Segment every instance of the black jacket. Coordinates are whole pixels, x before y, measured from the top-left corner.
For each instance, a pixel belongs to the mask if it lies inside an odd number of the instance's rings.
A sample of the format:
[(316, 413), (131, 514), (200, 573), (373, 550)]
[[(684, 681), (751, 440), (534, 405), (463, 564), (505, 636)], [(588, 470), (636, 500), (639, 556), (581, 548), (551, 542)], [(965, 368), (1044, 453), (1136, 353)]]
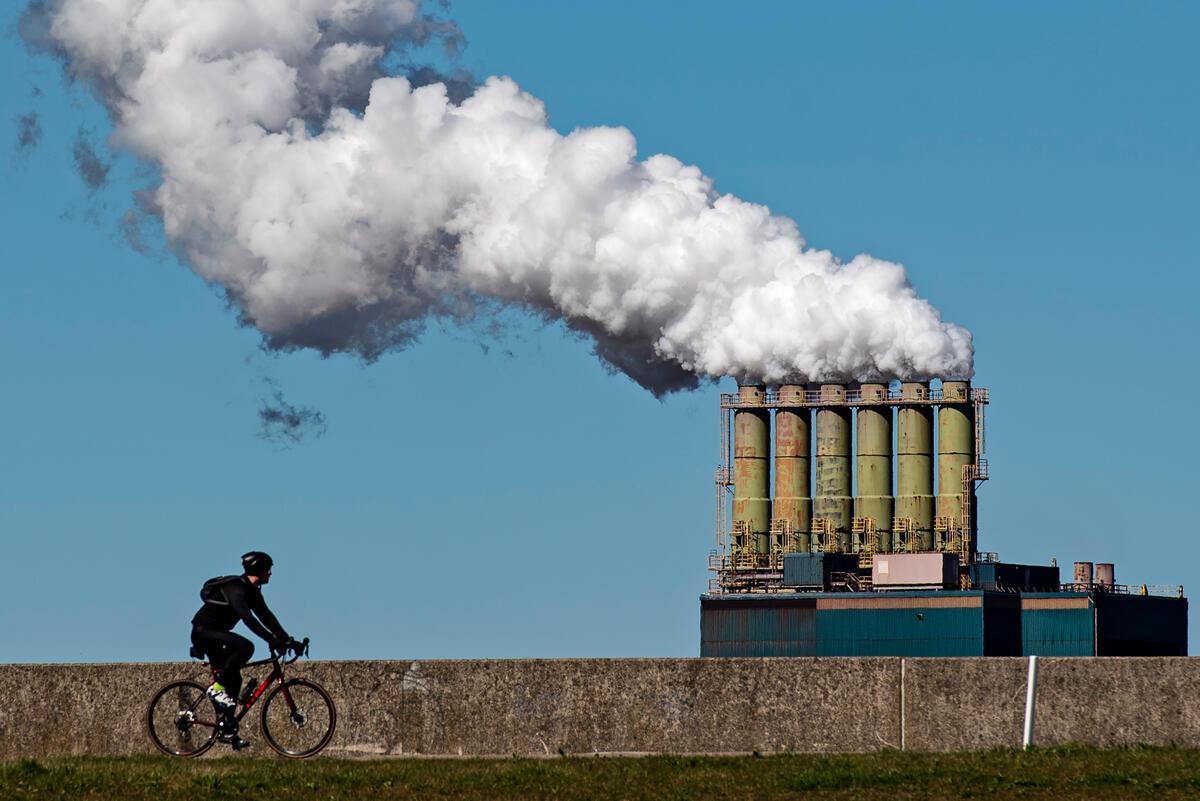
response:
[(230, 632), (239, 620), (243, 621), (250, 630), (269, 643), (282, 639), (288, 639), (288, 635), (265, 603), (260, 587), (250, 582), (246, 576), (234, 577), (221, 585), (221, 591), (215, 594), (215, 598), (205, 602), (192, 619), (193, 626)]

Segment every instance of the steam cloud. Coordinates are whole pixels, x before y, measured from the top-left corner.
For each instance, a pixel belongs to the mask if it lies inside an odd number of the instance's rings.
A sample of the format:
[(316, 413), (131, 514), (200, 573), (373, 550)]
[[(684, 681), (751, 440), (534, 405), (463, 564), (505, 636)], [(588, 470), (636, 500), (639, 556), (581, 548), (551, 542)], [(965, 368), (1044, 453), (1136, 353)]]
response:
[(319, 439), (326, 433), (326, 421), (323, 413), (318, 410), (307, 407), (297, 407), (288, 402), (275, 382), (268, 380), (267, 384), (272, 388), (272, 396), (271, 400), (263, 399), (259, 411), (259, 420), (260, 424), (259, 437), (283, 449), (300, 444), (307, 438)]
[(82, 127), (77, 134), (72, 147), (72, 151), (76, 170), (91, 192), (96, 192), (105, 186), (112, 165), (106, 162), (99, 156), (89, 140), (89, 132)]
[(792, 220), (714, 189), (711, 178), (665, 154), (637, 161), (635, 139), (625, 128), (584, 128), (563, 136), (548, 126), (544, 105), (506, 77), (489, 77), (478, 87), (411, 68), (407, 78), (390, 75), (413, 46), (439, 39), (451, 50), (461, 41), (454, 26), (423, 12), (420, 0), (47, 0), (29, 6), (21, 27), (27, 41), (60, 56), (72, 78), (87, 82), (115, 123), (110, 143), (156, 166), (161, 179), (151, 203), (174, 250), (204, 279), (218, 284), (272, 347), (358, 353), (368, 359), (413, 342), (430, 316), (469, 314), (481, 301), (515, 304), (590, 336), (601, 359), (657, 394), (697, 385), (699, 377), (731, 376), (747, 381), (971, 377), (972, 337), (917, 295), (902, 266), (863, 255), (843, 264), (828, 252), (808, 248)]
[(16, 148), (18, 156), (25, 156), (36, 148), (42, 139), (43, 131), (37, 113), (32, 111), (17, 118), (17, 131)]

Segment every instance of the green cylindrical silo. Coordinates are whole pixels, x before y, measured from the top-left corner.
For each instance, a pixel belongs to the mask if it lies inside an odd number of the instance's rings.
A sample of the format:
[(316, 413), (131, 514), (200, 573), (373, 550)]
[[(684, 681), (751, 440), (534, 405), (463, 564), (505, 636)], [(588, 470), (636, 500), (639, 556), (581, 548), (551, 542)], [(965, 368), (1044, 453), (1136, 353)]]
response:
[(872, 519), (877, 533), (876, 549), (883, 552), (891, 551), (891, 533), (894, 504), (892, 489), (892, 409), (887, 404), (887, 385), (878, 383), (864, 383), (861, 388), (862, 405), (857, 408), (857, 425), (855, 517)]
[(804, 400), (804, 386), (782, 385), (779, 389), (778, 398), (779, 408), (775, 415), (775, 488), (772, 506), (772, 518), (786, 520), (797, 534), (797, 547), (800, 552), (811, 551), (810, 527), (812, 514), (812, 504), (810, 480), (810, 431), (811, 419), (810, 410), (801, 406)]
[(934, 506), (933, 485), (933, 407), (928, 405), (929, 391), (928, 382), (904, 382), (901, 386), (901, 400), (897, 413), (896, 490), (895, 517), (912, 519), (915, 526), (916, 548), (920, 550), (932, 550)]
[[(974, 542), (973, 504), (974, 481), (966, 482), (967, 497), (964, 496), (963, 468), (975, 462), (974, 410), (970, 400), (970, 386), (968, 381), (943, 381), (943, 401), (938, 410), (938, 449), (937, 471), (938, 475), (936, 513), (938, 517), (950, 518), (966, 540), (968, 553), (978, 550)], [(970, 513), (964, 516), (964, 501)]]
[[(849, 551), (853, 499), (851, 493), (851, 419), (849, 407), (842, 405), (818, 408), (816, 424), (816, 453), (815, 492), (813, 502), (813, 517), (832, 520), (835, 528), (835, 549), (840, 552)], [(844, 404), (846, 396), (845, 386), (838, 384), (821, 384), (819, 398), (821, 402)]]
[(734, 417), (734, 495), (732, 510), (732, 522), (745, 521), (750, 539), (739, 544), (745, 549), (759, 553), (769, 553), (770, 490), (770, 423), (769, 412), (765, 405), (765, 387), (758, 385), (739, 386), (738, 405)]

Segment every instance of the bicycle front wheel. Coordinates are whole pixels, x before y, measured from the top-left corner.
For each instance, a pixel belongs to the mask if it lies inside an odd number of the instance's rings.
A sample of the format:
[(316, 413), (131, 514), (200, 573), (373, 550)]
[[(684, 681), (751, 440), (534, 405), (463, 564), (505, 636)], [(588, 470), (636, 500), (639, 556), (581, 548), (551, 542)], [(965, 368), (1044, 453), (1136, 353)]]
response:
[(205, 695), (206, 690), (200, 684), (186, 680), (171, 683), (160, 689), (154, 696), (148, 708), (147, 719), (148, 732), (155, 746), (167, 754), (184, 757), (196, 757), (211, 748), (217, 735), (217, 721), (215, 711)]
[(333, 734), (336, 722), (336, 714), (333, 702), (326, 691), (315, 683), (302, 679), (292, 679), (274, 689), (266, 698), (261, 715), (261, 725), (265, 740), (274, 750), (287, 757), (302, 758), (314, 755), (327, 745)]

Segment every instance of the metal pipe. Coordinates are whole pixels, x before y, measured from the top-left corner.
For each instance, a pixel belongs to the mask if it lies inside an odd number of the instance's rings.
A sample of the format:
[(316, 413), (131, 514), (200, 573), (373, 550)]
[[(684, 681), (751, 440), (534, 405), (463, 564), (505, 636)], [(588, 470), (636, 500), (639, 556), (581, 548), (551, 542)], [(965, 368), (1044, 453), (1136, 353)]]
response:
[(887, 404), (887, 385), (878, 383), (864, 383), (861, 387), (862, 405), (858, 406), (857, 423), (855, 517), (873, 520), (877, 535), (876, 549), (882, 552), (891, 552), (891, 533), (894, 504), (892, 489), (892, 409)]
[[(817, 408), (815, 494), (813, 502), (813, 517), (832, 520), (835, 531), (834, 551), (845, 552), (849, 550), (853, 499), (851, 493), (851, 420), (849, 408), (841, 404)], [(823, 403), (844, 404), (846, 399), (846, 387), (840, 384), (821, 384), (819, 400)]]
[(1027, 692), (1023, 738), (1023, 747), (1026, 751), (1033, 743), (1038, 665), (1038, 659), (1037, 655), (1030, 655), (1028, 664), (1027, 685)]
[(964, 538), (964, 550), (969, 554), (979, 550), (975, 541), (975, 525), (974, 480), (964, 481), (964, 468), (975, 463), (974, 409), (970, 401), (970, 384), (966, 381), (943, 381), (943, 398), (938, 410), (938, 452), (937, 469), (938, 475), (936, 515), (953, 520)]
[[(811, 549), (810, 527), (812, 514), (812, 503), (810, 482), (811, 414), (809, 409), (801, 406), (805, 399), (805, 388), (801, 385), (781, 385), (778, 392), (779, 408), (775, 415), (775, 474), (772, 519), (785, 521), (797, 535), (797, 550), (808, 553)], [(794, 408), (789, 403), (797, 403)]]
[(770, 486), (770, 421), (768, 409), (763, 405), (766, 399), (765, 387), (759, 385), (739, 386), (738, 405), (734, 417), (734, 497), (732, 511), (735, 532), (738, 528), (737, 523), (744, 521), (747, 533), (743, 536), (735, 534), (735, 544), (745, 551), (769, 554)]
[[(933, 478), (933, 409), (927, 403), (929, 396), (928, 382), (904, 382), (901, 386), (901, 401), (897, 414), (897, 436), (896, 517), (911, 519), (915, 524), (916, 550), (931, 550), (933, 546), (933, 519), (934, 513)], [(923, 402), (916, 404), (904, 404), (905, 400)]]

